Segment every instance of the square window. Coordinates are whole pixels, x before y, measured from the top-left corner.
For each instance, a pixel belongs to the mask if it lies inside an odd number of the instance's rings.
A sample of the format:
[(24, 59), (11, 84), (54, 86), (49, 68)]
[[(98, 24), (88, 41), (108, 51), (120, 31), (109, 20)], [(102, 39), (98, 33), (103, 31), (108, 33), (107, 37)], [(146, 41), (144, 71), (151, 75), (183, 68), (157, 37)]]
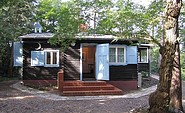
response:
[(45, 60), (46, 62), (45, 67), (59, 67), (59, 50), (45, 50)]
[(109, 49), (109, 61), (111, 65), (120, 65), (125, 64), (126, 60), (125, 62), (125, 47), (123, 46), (111, 46)]
[(52, 67), (59, 67), (59, 50), (45, 50), (43, 51), (31, 51), (31, 66), (37, 66)]

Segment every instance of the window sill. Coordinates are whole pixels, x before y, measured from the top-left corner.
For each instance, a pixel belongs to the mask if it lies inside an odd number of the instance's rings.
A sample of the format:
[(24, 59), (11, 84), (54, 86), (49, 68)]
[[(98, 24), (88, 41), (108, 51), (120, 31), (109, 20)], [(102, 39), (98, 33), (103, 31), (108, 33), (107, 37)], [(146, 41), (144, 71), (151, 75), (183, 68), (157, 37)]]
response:
[(43, 67), (59, 67), (59, 65), (46, 65)]
[(109, 66), (124, 66), (128, 64), (125, 63), (109, 63)]
[(149, 63), (147, 62), (137, 62), (142, 64), (143, 63)]

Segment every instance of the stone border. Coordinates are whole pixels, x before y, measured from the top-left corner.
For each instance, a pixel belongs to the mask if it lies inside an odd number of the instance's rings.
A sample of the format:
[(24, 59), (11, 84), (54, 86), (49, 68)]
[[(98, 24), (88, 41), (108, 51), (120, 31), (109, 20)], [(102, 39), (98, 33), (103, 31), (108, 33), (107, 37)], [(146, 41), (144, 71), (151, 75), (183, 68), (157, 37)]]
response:
[(149, 87), (149, 88), (138, 90), (134, 92), (123, 95), (114, 95), (98, 96), (61, 96), (56, 94), (45, 92), (47, 91), (42, 91), (35, 89), (22, 85), (20, 84), (22, 83), (18, 82), (12, 85), (11, 86), (11, 87), (21, 91), (24, 92), (31, 94), (32, 94), (36, 97), (41, 97), (46, 99), (55, 100), (92, 100), (97, 99), (95, 100), (100, 99), (109, 99), (124, 98), (128, 98), (132, 99), (133, 98), (137, 98), (142, 97), (148, 95), (156, 90), (157, 86), (157, 85)]

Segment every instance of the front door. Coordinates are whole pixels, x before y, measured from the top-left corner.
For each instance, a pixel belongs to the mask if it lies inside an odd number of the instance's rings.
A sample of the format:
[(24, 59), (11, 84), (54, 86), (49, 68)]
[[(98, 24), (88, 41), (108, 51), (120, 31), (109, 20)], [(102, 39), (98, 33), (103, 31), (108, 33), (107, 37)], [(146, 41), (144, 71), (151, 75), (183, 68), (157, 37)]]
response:
[(109, 44), (98, 44), (96, 48), (96, 79), (99, 80), (109, 80)]

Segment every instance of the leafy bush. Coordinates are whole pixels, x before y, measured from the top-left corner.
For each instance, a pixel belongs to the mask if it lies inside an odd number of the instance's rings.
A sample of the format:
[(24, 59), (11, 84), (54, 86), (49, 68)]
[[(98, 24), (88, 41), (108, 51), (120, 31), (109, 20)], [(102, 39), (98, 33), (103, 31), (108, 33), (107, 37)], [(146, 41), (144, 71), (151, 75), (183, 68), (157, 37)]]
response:
[(158, 73), (159, 67), (159, 47), (152, 47), (151, 52), (151, 73)]

